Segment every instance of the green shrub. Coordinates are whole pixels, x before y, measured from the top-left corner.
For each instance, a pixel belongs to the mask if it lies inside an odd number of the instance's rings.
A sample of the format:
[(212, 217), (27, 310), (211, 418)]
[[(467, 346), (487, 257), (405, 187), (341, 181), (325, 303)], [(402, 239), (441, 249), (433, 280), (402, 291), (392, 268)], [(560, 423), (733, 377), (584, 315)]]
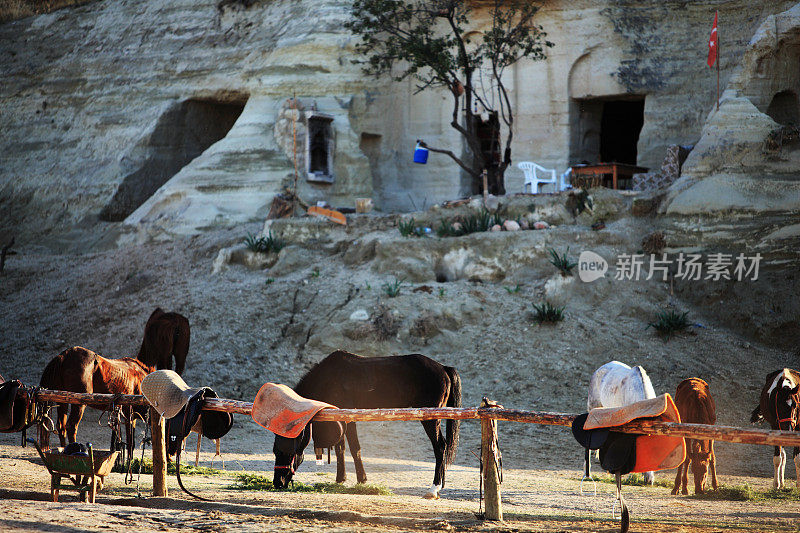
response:
[(576, 265), (577, 267), (577, 262), (571, 262), (568, 257), (569, 247), (566, 251), (561, 257), (553, 248), (548, 249), (552, 257), (549, 261), (561, 271), (562, 275), (567, 276), (571, 275), (571, 271)]
[[(349, 487), (342, 484), (334, 483), (321, 483), (307, 484), (299, 482), (292, 482), (289, 488), (282, 490), (286, 492), (306, 492), (348, 494), (377, 495), (393, 495), (392, 491), (383, 486), (368, 484), (359, 484)], [(236, 490), (253, 490), (276, 491), (271, 480), (267, 476), (255, 474), (243, 473), (237, 475), (234, 484), (228, 488)]]
[(273, 236), (272, 232), (270, 231), (267, 237), (262, 236), (258, 236), (248, 233), (248, 236), (243, 241), (247, 248), (252, 251), (266, 254), (272, 251), (276, 253), (280, 251), (285, 246), (285, 242), (278, 238)]
[(388, 296), (393, 298), (399, 295), (401, 291), (402, 286), (404, 282), (405, 278), (399, 279), (395, 278), (394, 282), (388, 282), (383, 284), (382, 287), (383, 292)]
[(546, 323), (555, 323), (563, 320), (565, 307), (557, 307), (550, 304), (550, 303), (546, 301), (539, 305), (533, 303), (534, 311), (534, 318), (539, 324)]
[(654, 322), (648, 323), (648, 328), (652, 327), (660, 334), (664, 336), (668, 339), (673, 335), (686, 329), (689, 325), (687, 318), (688, 312), (681, 313), (671, 309), (669, 310), (663, 310), (658, 313)]
[[(196, 467), (192, 464), (187, 464), (181, 463), (181, 475), (222, 475), (226, 473), (218, 469), (200, 466)], [(152, 460), (145, 458), (142, 463), (141, 474), (153, 474), (153, 469)], [(131, 472), (135, 474), (139, 474), (139, 466), (140, 460), (135, 457), (131, 462)], [(127, 472), (127, 464), (123, 467), (115, 464), (111, 472), (123, 473)], [(172, 475), (176, 474), (176, 463), (172, 460), (168, 465), (168, 474)]]

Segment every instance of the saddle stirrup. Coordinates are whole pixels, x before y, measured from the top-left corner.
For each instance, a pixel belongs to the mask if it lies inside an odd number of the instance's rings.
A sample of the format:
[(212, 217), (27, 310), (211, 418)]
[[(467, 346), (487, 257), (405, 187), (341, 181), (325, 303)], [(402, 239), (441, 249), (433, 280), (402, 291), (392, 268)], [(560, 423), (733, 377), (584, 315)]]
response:
[(583, 483), (587, 479), (593, 483), (594, 495), (596, 498), (597, 494), (597, 484), (591, 475), (590, 460), (590, 450), (586, 447), (585, 460), (585, 470), (579, 486), (580, 494), (583, 495)]

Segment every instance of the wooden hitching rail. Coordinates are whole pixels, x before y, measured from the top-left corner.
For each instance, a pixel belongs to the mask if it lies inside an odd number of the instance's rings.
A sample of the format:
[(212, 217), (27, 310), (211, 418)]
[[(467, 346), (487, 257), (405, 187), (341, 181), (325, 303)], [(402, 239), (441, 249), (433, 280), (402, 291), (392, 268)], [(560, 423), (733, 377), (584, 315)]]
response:
[[(443, 408), (361, 409), (324, 409), (315, 416), (314, 421), (415, 421), (439, 419), (488, 419), (545, 425), (570, 426), (576, 415), (498, 408)], [(738, 443), (780, 446), (800, 446), (800, 432), (742, 428), (738, 427), (666, 422), (637, 422), (618, 427), (615, 431), (638, 434), (672, 435), (698, 439), (710, 439)], [(107, 404), (113, 401), (117, 405), (149, 405), (143, 395), (119, 395), (74, 393), (41, 389), (37, 394), (37, 399), (63, 403), (86, 404)], [(253, 403), (227, 399), (205, 399), (204, 409), (240, 414), (250, 416)]]

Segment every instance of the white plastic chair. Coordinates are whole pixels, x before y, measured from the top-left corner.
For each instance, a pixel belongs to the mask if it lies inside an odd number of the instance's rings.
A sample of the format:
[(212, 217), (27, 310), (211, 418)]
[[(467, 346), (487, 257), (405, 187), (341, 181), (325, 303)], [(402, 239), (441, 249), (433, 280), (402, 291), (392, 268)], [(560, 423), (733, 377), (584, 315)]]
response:
[[(530, 184), (532, 193), (538, 193), (539, 184), (557, 184), (556, 169), (547, 169), (533, 162), (523, 161), (516, 166), (524, 172), (524, 182), (523, 193)], [(550, 178), (542, 178), (537, 175), (537, 170), (546, 173), (550, 174)]]

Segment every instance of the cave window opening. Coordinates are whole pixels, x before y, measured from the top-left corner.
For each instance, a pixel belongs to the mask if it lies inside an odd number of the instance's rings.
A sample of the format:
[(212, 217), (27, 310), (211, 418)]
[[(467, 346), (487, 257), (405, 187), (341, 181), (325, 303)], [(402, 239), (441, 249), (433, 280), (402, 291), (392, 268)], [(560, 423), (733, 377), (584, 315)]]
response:
[(330, 183), (334, 182), (333, 169), (333, 162), (334, 144), (332, 123), (333, 117), (322, 114), (313, 114), (308, 118), (307, 135), (307, 181)]
[(570, 160), (572, 164), (588, 164), (617, 162), (636, 165), (638, 156), (637, 145), (644, 122), (644, 97), (608, 98), (574, 99), (571, 108), (570, 141)]

